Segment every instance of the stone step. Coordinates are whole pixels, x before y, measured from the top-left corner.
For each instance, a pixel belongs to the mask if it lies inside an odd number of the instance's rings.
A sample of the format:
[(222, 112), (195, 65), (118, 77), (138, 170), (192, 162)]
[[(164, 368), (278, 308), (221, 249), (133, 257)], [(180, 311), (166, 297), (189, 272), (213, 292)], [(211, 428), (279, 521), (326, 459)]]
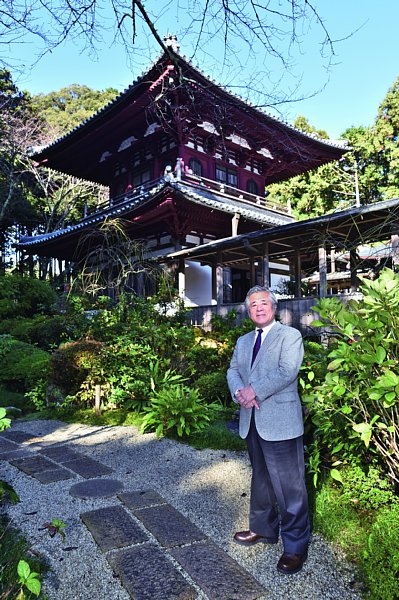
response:
[[(14, 466), (45, 484), (72, 478), (76, 475), (89, 479), (112, 473), (112, 469), (98, 461), (84, 455), (65, 445), (56, 445), (43, 448), (40, 445), (40, 438), (31, 436), (17, 430), (7, 430), (0, 435), (0, 457), (8, 461)], [(39, 448), (35, 453), (29, 450)], [(23, 448), (19, 444), (24, 444)]]
[(133, 600), (195, 600), (197, 592), (184, 577), (160, 548), (152, 544), (146, 544), (106, 555), (107, 559), (116, 574), (120, 577), (122, 584), (126, 589)]
[(198, 527), (166, 501), (160, 494), (153, 490), (142, 490), (119, 493), (118, 497), (133, 514), (143, 527), (137, 523), (125, 508), (117, 505), (88, 512), (81, 515), (82, 520), (90, 530), (95, 540), (105, 554), (114, 571), (120, 578), (123, 585), (134, 600), (152, 600), (195, 599), (198, 594), (198, 589), (203, 591), (210, 600), (253, 600), (265, 595), (266, 590), (242, 567), (225, 552), (210, 540)]

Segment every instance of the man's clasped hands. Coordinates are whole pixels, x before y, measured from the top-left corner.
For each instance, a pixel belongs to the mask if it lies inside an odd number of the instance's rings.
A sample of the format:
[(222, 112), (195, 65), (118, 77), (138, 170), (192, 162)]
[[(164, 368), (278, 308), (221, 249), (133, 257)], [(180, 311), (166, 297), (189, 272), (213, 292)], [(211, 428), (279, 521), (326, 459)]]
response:
[(255, 407), (257, 409), (261, 408), (260, 407), (258, 402), (256, 399), (256, 394), (251, 385), (244, 387), (237, 390), (235, 395), (240, 405), (247, 409)]

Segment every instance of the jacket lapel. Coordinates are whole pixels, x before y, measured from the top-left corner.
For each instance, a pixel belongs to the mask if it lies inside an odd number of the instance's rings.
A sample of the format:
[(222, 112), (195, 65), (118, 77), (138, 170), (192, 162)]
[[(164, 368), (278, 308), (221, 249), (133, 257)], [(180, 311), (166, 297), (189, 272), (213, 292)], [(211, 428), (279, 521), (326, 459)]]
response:
[[(268, 349), (272, 348), (274, 340), (277, 338), (281, 324), (277, 321), (270, 330), (266, 336), (261, 346), (253, 364), (251, 369), (254, 369), (258, 363), (261, 358)], [(252, 358), (252, 350), (251, 348), (250, 360), (249, 365)], [(254, 344), (254, 337), (253, 342)]]

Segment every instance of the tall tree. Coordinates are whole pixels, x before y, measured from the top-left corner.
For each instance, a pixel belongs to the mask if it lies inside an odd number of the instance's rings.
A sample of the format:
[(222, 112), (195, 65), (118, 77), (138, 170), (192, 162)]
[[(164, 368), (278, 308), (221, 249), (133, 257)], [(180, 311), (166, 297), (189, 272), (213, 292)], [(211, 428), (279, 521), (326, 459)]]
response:
[(85, 85), (71, 84), (71, 85), (47, 94), (39, 94), (32, 97), (32, 105), (35, 110), (38, 111), (45, 120), (49, 130), (55, 133), (63, 134), (77, 126), (112, 100), (117, 96), (117, 90), (113, 88), (108, 88), (103, 91), (94, 90)]
[[(0, 131), (2, 143), (0, 149), (0, 215), (1, 269), (5, 267), (5, 258), (8, 240), (15, 237), (15, 229), (35, 230), (39, 233), (49, 232), (74, 222), (83, 216), (86, 206), (97, 205), (106, 199), (106, 191), (100, 186), (87, 182), (40, 167), (30, 159), (31, 147), (46, 145), (54, 139), (54, 134), (58, 135), (66, 128), (78, 123), (84, 111), (89, 114), (107, 102), (113, 90), (109, 90), (105, 93), (92, 90), (84, 86), (77, 86), (75, 94), (64, 92), (55, 93), (53, 98), (75, 96), (75, 101), (67, 102), (69, 119), (62, 120), (64, 111), (55, 109), (53, 100), (49, 105), (50, 125), (46, 120), (47, 112), (40, 102), (43, 97), (36, 101), (21, 93), (13, 83), (9, 71), (4, 71), (0, 83)], [(45, 271), (46, 265), (44, 260), (42, 271)]]
[[(281, 183), (274, 184), (268, 187), (269, 200), (285, 204), (289, 203), (295, 216), (299, 219), (309, 218), (321, 215), (338, 208), (344, 208), (355, 203), (355, 180), (353, 174), (349, 172), (352, 158), (345, 158), (346, 164), (342, 160), (337, 163), (330, 163), (322, 166), (312, 172), (308, 172)], [(322, 139), (328, 138), (325, 131), (317, 129), (309, 123), (305, 117), (299, 116), (293, 125), (302, 131), (313, 134)]]

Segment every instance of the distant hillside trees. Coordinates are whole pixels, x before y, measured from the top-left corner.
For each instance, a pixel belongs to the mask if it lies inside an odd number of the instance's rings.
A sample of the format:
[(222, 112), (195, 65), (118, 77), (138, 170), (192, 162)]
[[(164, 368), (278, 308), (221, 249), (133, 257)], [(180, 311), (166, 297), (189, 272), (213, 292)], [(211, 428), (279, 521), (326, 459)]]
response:
[[(49, 232), (76, 221), (83, 216), (84, 206), (95, 205), (106, 198), (106, 190), (100, 186), (43, 168), (30, 159), (31, 149), (36, 146), (47, 145), (60, 135), (79, 124), (81, 117), (85, 119), (108, 103), (114, 96), (117, 91), (109, 89), (104, 92), (92, 90), (86, 86), (72, 86), (51, 94), (34, 97), (17, 89), (8, 70), (0, 70), (0, 133), (2, 142), (0, 149), (0, 271), (17, 267), (23, 268), (20, 258), (12, 249), (12, 245), (18, 238), (20, 234), (27, 234)], [(48, 261), (42, 261), (40, 270), (42, 277), (46, 274)]]
[(59, 90), (44, 94), (39, 94), (32, 97), (32, 107), (41, 114), (51, 132), (59, 135), (64, 134), (76, 127), (114, 99), (117, 94), (117, 90), (113, 88), (108, 88), (103, 91), (94, 90), (85, 85), (72, 84)]
[[(399, 197), (399, 77), (388, 91), (378, 110), (374, 123), (369, 127), (353, 127), (346, 130), (341, 137), (347, 140), (351, 149), (339, 162), (323, 166), (316, 170), (268, 187), (269, 198), (285, 203), (289, 200), (295, 215), (301, 219), (317, 216), (336, 210), (347, 208), (356, 204), (356, 188), (357, 186), (361, 205)], [(307, 133), (312, 133), (325, 138), (325, 132), (314, 129), (304, 117), (299, 117), (293, 125)]]

